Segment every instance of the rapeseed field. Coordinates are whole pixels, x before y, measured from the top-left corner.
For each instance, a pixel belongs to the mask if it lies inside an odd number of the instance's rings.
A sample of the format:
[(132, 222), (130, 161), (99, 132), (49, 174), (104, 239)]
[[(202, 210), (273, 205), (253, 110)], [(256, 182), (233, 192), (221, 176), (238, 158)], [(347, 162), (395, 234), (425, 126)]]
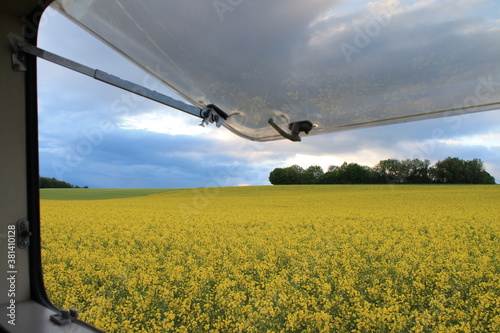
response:
[(500, 186), (322, 186), (316, 185), (219, 188), (188, 190), (122, 199), (74, 201), (41, 200), (43, 263), (46, 289), (54, 304), (62, 308), (77, 307), (82, 319), (108, 332), (500, 332)]

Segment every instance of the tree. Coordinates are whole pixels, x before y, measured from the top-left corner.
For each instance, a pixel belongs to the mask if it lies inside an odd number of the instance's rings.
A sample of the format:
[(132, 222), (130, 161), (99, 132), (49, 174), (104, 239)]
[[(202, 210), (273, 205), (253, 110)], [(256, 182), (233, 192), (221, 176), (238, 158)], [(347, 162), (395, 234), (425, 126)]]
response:
[(403, 179), (403, 182), (408, 183), (414, 184), (419, 183), (430, 183), (429, 173), (430, 161), (426, 160), (422, 161), (418, 159), (407, 159), (402, 161), (401, 160), (400, 174)]
[(306, 169), (304, 173), (304, 177), (306, 185), (307, 184), (317, 184), (320, 178), (324, 173), (322, 168), (321, 167), (316, 165), (317, 166), (311, 166)]
[(386, 183), (428, 183), (431, 181), (429, 175), (430, 161), (426, 160), (422, 161), (418, 159), (408, 159), (401, 161), (394, 159), (387, 159), (379, 162), (374, 169), (379, 178), (379, 182)]
[(485, 169), (484, 162), (480, 159), (475, 159), (465, 161), (464, 174), (464, 178), (466, 183), (477, 184), (495, 184), (495, 180)]
[(465, 167), (465, 161), (456, 157), (453, 158), (449, 157), (443, 161), (438, 163), (437, 165), (441, 164), (441, 166), (445, 169), (446, 179), (448, 183), (452, 183), (457, 184), (465, 182), (465, 173), (464, 175)]
[(478, 184), (496, 184), (495, 179), (495, 178), (485, 171), (482, 171), (480, 174), (478, 181)]
[(360, 165), (356, 163), (350, 163), (344, 162), (337, 171), (337, 176), (341, 183), (346, 184), (365, 184), (370, 182), (370, 173), (367, 168)]
[(400, 183), (404, 182), (404, 178), (402, 174), (402, 165), (400, 161), (396, 159), (389, 159), (385, 160), (381, 160), (374, 168), (378, 174), (382, 182), (387, 183)]
[(463, 183), (465, 179), (464, 174), (465, 165), (465, 161), (455, 157), (454, 158), (448, 157), (441, 161), (436, 162), (434, 167), (432, 171), (432, 177), (433, 181), (439, 183), (456, 184)]
[(337, 171), (339, 167), (334, 165), (330, 165), (327, 170), (327, 172), (333, 172)]
[(58, 180), (54, 178), (40, 177), (39, 180), (39, 188), (71, 188), (75, 187), (75, 186), (69, 183), (62, 181)]
[(297, 165), (293, 165), (286, 168), (276, 168), (270, 173), (269, 180), (273, 185), (283, 185), (298, 184), (302, 184), (306, 183), (306, 179), (305, 170), (301, 167)]
[(362, 184), (385, 183), (399, 183), (418, 184), (434, 182), (452, 184), (456, 183), (485, 184), (495, 184), (495, 180), (484, 168), (484, 164), (479, 158), (468, 161), (449, 157), (441, 161), (436, 162), (432, 167), (429, 160), (409, 159), (404, 160), (390, 159), (380, 161), (374, 168), (353, 163), (344, 162), (340, 167), (331, 165), (325, 173), (318, 165), (310, 166), (305, 170), (297, 165), (285, 168), (277, 168), (272, 171), (269, 177), (270, 182), (275, 185), (282, 184)]
[(495, 184), (494, 178), (485, 170), (483, 162), (479, 159), (475, 159), (467, 161), (462, 160), (456, 157), (447, 157), (446, 159), (437, 162), (430, 172), (432, 180), (437, 183), (458, 184), (468, 183), (469, 184)]
[(318, 178), (317, 183), (320, 184), (338, 184), (339, 182), (338, 173), (337, 175), (337, 170), (333, 171), (329, 171), (323, 174)]
[(285, 169), (286, 183), (284, 184), (304, 184), (305, 182), (305, 178), (304, 173), (305, 175), (305, 170), (301, 167), (297, 165), (293, 165)]
[(286, 184), (286, 180), (285, 169), (281, 168), (276, 168), (270, 173), (269, 180), (273, 185), (281, 185)]
[(467, 183), (478, 183), (482, 171), (484, 171), (484, 163), (479, 159), (472, 159), (474, 160), (466, 161), (464, 163), (464, 168), (463, 172), (464, 176), (464, 181)]

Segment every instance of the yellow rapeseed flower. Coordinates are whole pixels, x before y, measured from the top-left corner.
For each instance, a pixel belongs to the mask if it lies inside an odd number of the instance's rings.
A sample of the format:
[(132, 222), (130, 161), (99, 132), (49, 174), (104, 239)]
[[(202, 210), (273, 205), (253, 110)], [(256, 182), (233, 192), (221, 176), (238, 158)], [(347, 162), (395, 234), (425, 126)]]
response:
[(133, 198), (87, 201), (41, 201), (42, 249), (45, 284), (51, 300), (61, 308), (75, 307), (80, 311), (82, 319), (108, 332), (492, 332), (500, 330), (500, 188), (496, 186), (318, 186), (227, 187), (208, 192), (210, 196), (200, 197), (203, 190), (187, 190)]

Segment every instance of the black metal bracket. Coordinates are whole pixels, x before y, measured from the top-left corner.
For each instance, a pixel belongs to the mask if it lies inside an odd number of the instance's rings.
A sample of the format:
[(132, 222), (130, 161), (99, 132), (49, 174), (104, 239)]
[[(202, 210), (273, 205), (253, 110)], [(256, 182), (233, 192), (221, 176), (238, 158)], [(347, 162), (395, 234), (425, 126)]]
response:
[(79, 314), (77, 310), (73, 308), (70, 308), (68, 312), (68, 310), (62, 309), (60, 314), (55, 314), (50, 316), (50, 320), (56, 324), (60, 326), (63, 326), (71, 324), (73, 320), (79, 319), (78, 318)]
[(200, 125), (204, 128), (205, 124), (215, 123), (216, 127), (220, 127), (229, 117), (225, 112), (218, 107), (212, 104), (209, 104), (204, 108), (200, 111), (200, 115), (203, 119), (203, 120)]
[(298, 135), (302, 132), (305, 132), (307, 135), (315, 126), (313, 123), (307, 120), (294, 122), (290, 123), (288, 127), (291, 132), (290, 134), (286, 132), (276, 124), (272, 118), (268, 122), (280, 135), (292, 141), (296, 142), (300, 142), (302, 138)]

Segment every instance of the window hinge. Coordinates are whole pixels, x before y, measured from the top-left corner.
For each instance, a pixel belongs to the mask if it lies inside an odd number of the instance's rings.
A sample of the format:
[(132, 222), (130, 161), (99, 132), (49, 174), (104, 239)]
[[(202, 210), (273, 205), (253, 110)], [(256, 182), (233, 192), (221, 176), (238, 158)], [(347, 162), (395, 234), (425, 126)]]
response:
[(203, 120), (200, 125), (200, 126), (204, 127), (205, 124), (215, 123), (216, 127), (220, 127), (224, 122), (226, 120), (230, 117), (226, 113), (216, 106), (212, 104), (210, 104), (200, 111), (200, 115)]
[(79, 314), (77, 310), (73, 308), (71, 308), (68, 310), (62, 309), (60, 313), (61, 314), (55, 314), (50, 316), (50, 320), (56, 324), (60, 326), (63, 326), (71, 324), (73, 320), (79, 319), (78, 318)]

